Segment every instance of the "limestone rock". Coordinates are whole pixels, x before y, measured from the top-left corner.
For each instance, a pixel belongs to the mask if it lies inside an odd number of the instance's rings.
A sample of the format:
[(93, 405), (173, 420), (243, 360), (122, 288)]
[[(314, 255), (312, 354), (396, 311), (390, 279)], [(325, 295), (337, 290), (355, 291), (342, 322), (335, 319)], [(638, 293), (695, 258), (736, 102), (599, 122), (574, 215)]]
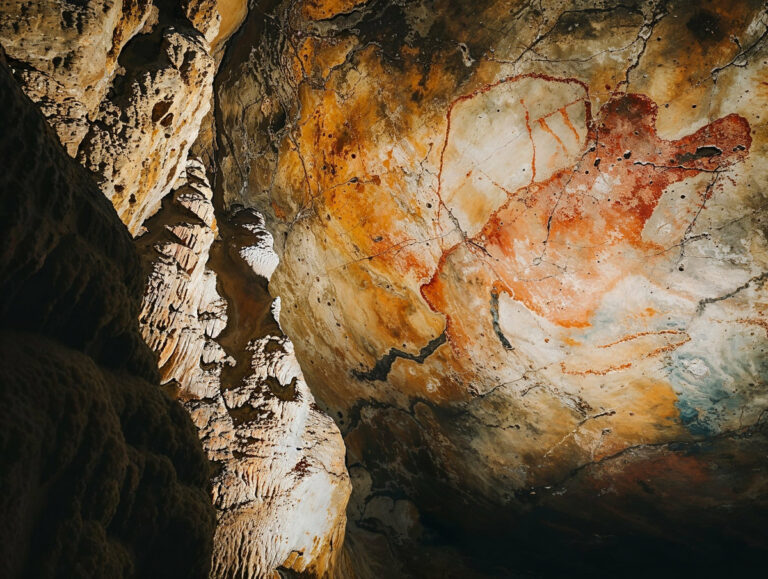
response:
[(238, 29), (245, 19), (249, 9), (249, 0), (216, 0), (217, 8), (221, 18), (217, 36), (212, 42), (212, 48), (218, 52)]
[(149, 262), (150, 271), (139, 318), (144, 340), (157, 353), (162, 383), (173, 381), (183, 385), (188, 395), (201, 398), (215, 397), (222, 364), (228, 363), (229, 359), (214, 341), (227, 324), (226, 303), (216, 290), (216, 275), (206, 267), (211, 246), (217, 233), (211, 201), (212, 193), (200, 163), (190, 159), (175, 188), (171, 199), (161, 216), (162, 223), (157, 223), (157, 236), (149, 235), (141, 242), (154, 248), (154, 260)]
[(159, 208), (161, 199), (168, 191), (181, 171), (189, 149), (197, 136), (201, 121), (209, 109), (213, 74), (213, 63), (201, 38), (169, 28), (162, 37), (156, 62), (144, 65), (123, 79), (122, 90), (101, 103), (92, 125), (79, 150), (78, 159), (98, 176), (99, 184), (132, 234), (139, 234), (144, 220)]
[(105, 96), (118, 66), (118, 57), (125, 43), (143, 27), (152, 13), (152, 2), (148, 0), (87, 0), (83, 2), (68, 0), (54, 0), (42, 2), (30, 2), (22, 0), (7, 0), (0, 8), (0, 42), (15, 65), (16, 71), (28, 96), (39, 104), (70, 154), (74, 156), (87, 128), (87, 116), (94, 111)]
[(317, 408), (296, 361), (290, 341), (283, 337), (269, 336), (250, 342), (252, 372), (240, 386), (223, 392), (224, 404), (234, 426), (235, 442), (232, 446), (235, 457), (214, 480), (214, 503), (220, 510), (215, 545), (213, 577), (227, 577), (237, 573), (251, 577), (267, 577), (278, 567), (319, 577), (334, 570), (343, 543), (346, 518), (345, 509), (350, 490), (349, 480), (344, 463), (344, 446), (338, 429), (331, 419)]
[[(209, 479), (219, 520), (213, 549), (213, 576), (437, 577), (743, 572), (766, 560), (768, 522), (768, 10), (764, 0), (56, 0), (0, 3), (0, 43), (7, 49), (16, 79), (46, 115), (70, 154), (91, 170), (139, 246), (145, 269), (146, 289), (136, 285), (133, 249), (102, 201), (43, 192), (62, 190), (61, 182), (93, 188), (69, 168), (24, 175), (13, 155), (12, 188), (30, 193), (9, 196), (2, 248), (4, 349), (23, 363), (9, 375), (23, 392), (10, 415), (33, 416), (35, 397), (74, 419), (65, 424), (46, 414), (24, 450), (48, 462), (44, 441), (69, 432), (89, 465), (101, 461), (110, 475), (88, 477), (85, 491), (62, 493), (81, 501), (105, 497), (87, 513), (63, 518), (74, 523), (71, 539), (54, 537), (51, 560), (69, 570), (81, 545), (91, 568), (113, 575), (142, 573), (146, 543), (129, 532), (136, 520), (120, 510), (157, 455), (171, 508), (151, 531), (175, 524), (187, 500), (203, 478), (175, 407), (143, 393), (158, 364), (165, 391), (182, 400), (215, 471)], [(47, 491), (44, 463), (19, 470), (20, 453), (9, 452), (14, 518), (36, 521), (23, 501)], [(135, 299), (145, 289), (139, 322), (157, 360), (150, 359), (135, 328)], [(13, 133), (8, 150), (39, 156), (24, 136)], [(145, 412), (154, 426), (136, 438), (132, 418)], [(23, 549), (10, 540), (9, 567), (24, 567)], [(354, 486), (345, 538), (345, 509), (351, 486), (344, 466), (344, 444)], [(204, 537), (177, 523), (207, 557)], [(15, 343), (8, 330), (32, 329)], [(190, 497), (192, 518), (205, 519)], [(206, 175), (215, 175), (216, 202)], [(85, 444), (104, 433), (102, 446)]]
[(187, 17), (197, 30), (201, 32), (210, 44), (213, 52), (218, 52), (224, 44), (242, 23), (248, 11), (248, 0), (181, 0), (182, 7)]
[(197, 30), (203, 34), (206, 40), (210, 43), (218, 36), (221, 20), (221, 16), (218, 9), (218, 0), (182, 0), (182, 6), (187, 17)]
[(193, 29), (185, 18), (177, 16), (172, 6), (145, 0), (90, 0), (82, 3), (66, 0), (32, 3), (13, 0), (0, 6), (0, 41), (11, 59), (16, 76), (29, 96), (38, 103), (69, 152), (94, 173), (103, 190), (133, 235), (140, 233), (143, 220), (156, 211), (181, 170), (210, 105), (214, 67), (209, 41), (218, 34), (220, 16), (212, 3), (186, 2), (185, 13), (200, 31)]
[[(216, 577), (268, 577), (279, 567), (320, 576), (334, 568), (343, 541), (346, 503), (350, 490), (345, 466), (343, 441), (334, 422), (317, 408), (293, 353), (292, 343), (272, 324), (249, 334), (249, 321), (237, 317), (230, 328), (226, 302), (217, 292), (217, 275), (236, 285), (244, 284), (243, 271), (255, 278), (272, 272), (276, 258), (260, 215), (246, 211), (236, 219), (235, 234), (229, 234), (230, 224), (222, 223), (224, 238), (219, 248), (212, 248), (218, 230), (211, 201), (212, 193), (201, 162), (190, 159), (164, 208), (148, 224), (149, 232), (139, 240), (150, 271), (140, 318), (144, 339), (158, 355), (162, 382), (171, 385), (191, 415), (209, 457), (218, 468), (213, 480), (213, 502), (219, 513), (212, 575)], [(250, 312), (234, 294), (235, 312)], [(233, 271), (233, 262), (243, 267)]]

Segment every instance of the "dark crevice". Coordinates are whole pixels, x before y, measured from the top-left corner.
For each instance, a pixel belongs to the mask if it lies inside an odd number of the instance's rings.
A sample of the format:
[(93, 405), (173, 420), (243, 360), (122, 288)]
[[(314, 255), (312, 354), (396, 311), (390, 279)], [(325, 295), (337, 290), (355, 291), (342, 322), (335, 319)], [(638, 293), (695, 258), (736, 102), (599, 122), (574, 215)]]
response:
[(507, 350), (514, 350), (514, 348), (503, 333), (499, 323), (499, 294), (495, 289), (491, 291), (490, 308), (490, 312), (492, 319), (493, 328), (503, 347)]
[(714, 146), (705, 146), (701, 147), (698, 147), (694, 153), (690, 153), (688, 152), (677, 155), (675, 159), (676, 163), (682, 164), (697, 160), (704, 158), (709, 158), (719, 156), (722, 154), (722, 150)]
[(762, 286), (768, 279), (768, 271), (761, 274), (750, 279), (740, 286), (733, 290), (721, 296), (711, 298), (707, 298), (700, 300), (697, 309), (697, 313), (701, 314), (708, 305), (721, 301), (726, 300), (749, 288), (753, 283)]
[(364, 372), (357, 370), (352, 371), (353, 376), (359, 380), (378, 381), (385, 381), (395, 360), (401, 358), (421, 364), (440, 346), (446, 342), (446, 333), (444, 330), (440, 335), (432, 340), (420, 350), (419, 354), (415, 355), (395, 348), (391, 348), (388, 353), (378, 360), (370, 370)]

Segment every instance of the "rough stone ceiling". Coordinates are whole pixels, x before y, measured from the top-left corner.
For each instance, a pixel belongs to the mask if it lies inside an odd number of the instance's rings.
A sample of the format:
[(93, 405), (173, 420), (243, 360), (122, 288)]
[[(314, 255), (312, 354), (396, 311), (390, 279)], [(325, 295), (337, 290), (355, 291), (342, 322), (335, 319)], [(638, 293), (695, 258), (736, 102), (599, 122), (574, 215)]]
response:
[[(764, 489), (757, 453), (748, 476), (740, 459), (743, 435), (759, 436), (766, 397), (766, 179), (765, 146), (766, 8), (763, 2), (321, 2), (279, 5), (267, 20), (248, 21), (217, 78), (220, 178), (225, 199), (263, 210), (281, 260), (269, 287), (282, 301), (281, 325), (293, 339), (308, 382), (321, 404), (341, 425), (353, 486), (347, 535), (373, 553), (384, 535), (396, 562), (372, 567), (374, 576), (397, 564), (404, 575), (415, 561), (446, 559), (426, 574), (459, 563), (440, 545), (448, 544), (480, 575), (559, 566), (585, 571), (647, 561), (631, 553), (640, 544), (662, 559), (717, 558), (709, 548), (723, 538), (706, 504), (753, 505)], [(504, 562), (510, 542), (522, 545), (528, 563)]]

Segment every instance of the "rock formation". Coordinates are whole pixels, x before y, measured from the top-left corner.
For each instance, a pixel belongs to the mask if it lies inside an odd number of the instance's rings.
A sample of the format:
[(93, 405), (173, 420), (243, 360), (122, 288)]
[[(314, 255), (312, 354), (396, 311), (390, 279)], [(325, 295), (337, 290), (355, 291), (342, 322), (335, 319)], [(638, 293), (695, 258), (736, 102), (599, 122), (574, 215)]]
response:
[[(143, 337), (157, 355), (161, 381), (168, 393), (182, 401), (194, 422), (213, 468), (212, 501), (218, 512), (212, 576), (268, 577), (278, 568), (321, 576), (333, 570), (343, 543), (346, 505), (350, 490), (341, 437), (333, 421), (319, 411), (301, 373), (293, 348), (272, 317), (266, 282), (278, 262), (258, 214), (245, 210), (219, 232), (205, 166), (187, 156), (192, 146), (210, 159), (213, 142), (211, 107), (213, 74), (225, 42), (245, 16), (245, 2), (187, 1), (178, 6), (165, 2), (58, 1), (33, 6), (14, 1), (2, 7), (1, 37), (9, 53), (16, 79), (49, 119), (69, 153), (93, 173), (102, 190), (136, 240), (145, 265), (147, 286), (132, 296), (144, 295), (139, 320)], [(215, 341), (228, 324), (228, 302), (217, 292), (217, 272), (238, 322), (219, 342)], [(260, 310), (272, 321), (245, 317)], [(211, 254), (220, 256), (215, 270), (208, 267)], [(223, 233), (218, 250), (211, 247), (219, 234)], [(257, 289), (253, 296), (243, 289)]]
[[(264, 230), (262, 217), (252, 211), (240, 210), (219, 231), (211, 201), (213, 195), (201, 162), (190, 159), (165, 207), (147, 225), (149, 232), (138, 241), (144, 249), (150, 272), (140, 318), (144, 339), (159, 356), (162, 383), (168, 384), (187, 409), (198, 428), (205, 449), (217, 472), (213, 478), (213, 501), (219, 512), (216, 535), (212, 577), (263, 577), (278, 567), (319, 576), (334, 568), (343, 542), (346, 503), (350, 490), (340, 433), (331, 419), (319, 411), (303, 377), (290, 341), (284, 337), (271, 313), (264, 285), (277, 264), (270, 235)], [(217, 277), (232, 304), (233, 320), (228, 319), (226, 302), (217, 291)], [(223, 233), (222, 247), (212, 250), (215, 235)]]
[[(593, 571), (696, 560), (698, 565), (749, 564), (768, 546), (751, 531), (766, 520), (765, 469), (761, 462), (768, 381), (765, 288), (768, 267), (765, 90), (768, 15), (764, 1), (706, 2), (326, 2), (280, 3), (266, 24), (248, 20), (243, 30), (264, 26), (260, 44), (238, 37), (216, 80), (222, 187), (229, 200), (263, 210), (281, 260), (269, 288), (282, 301), (281, 321), (316, 397), (342, 427), (355, 491), (350, 503), (351, 546), (376, 564), (369, 574), (442, 574), (507, 576), (518, 571)], [(505, 560), (510, 541), (518, 543), (522, 560)], [(738, 545), (727, 558), (711, 545)], [(723, 504), (739, 515), (714, 514)]]
[(100, 185), (133, 235), (138, 233), (144, 220), (159, 208), (161, 200), (176, 179), (210, 105), (214, 67), (210, 43), (219, 33), (216, 2), (186, 2), (184, 16), (170, 3), (145, 0), (90, 0), (83, 2), (60, 0), (32, 3), (15, 0), (3, 5), (0, 34), (14, 71), (28, 95), (39, 104), (70, 153), (95, 174)]
[[(81, 365), (89, 355), (103, 372), (123, 371), (152, 382), (155, 361), (162, 389), (189, 412), (211, 467), (211, 500), (217, 514), (211, 566), (212, 577), (475, 577), (613, 575), (752, 570), (767, 554), (768, 486), (766, 414), (768, 407), (768, 164), (768, 84), (768, 4), (763, 0), (550, 0), (546, 1), (394, 0), (9, 0), (0, 6), (0, 40), (17, 81), (46, 117), (69, 154), (89, 170), (133, 238), (143, 266), (144, 286), (131, 275), (84, 275), (76, 292), (61, 285), (76, 268), (52, 269), (50, 287), (8, 294), (9, 328), (42, 333), (63, 348), (51, 366)], [(83, 251), (51, 248), (88, 273), (100, 263), (119, 268), (135, 259), (124, 234), (116, 241), (89, 215), (66, 214), (61, 230), (88, 245)], [(9, 246), (44, 255), (50, 237), (34, 237), (38, 197), (9, 224)], [(156, 361), (139, 345), (135, 320)], [(120, 306), (143, 295), (140, 312)], [(8, 271), (23, 281), (32, 265)], [(128, 564), (102, 563), (120, 575)], [(108, 549), (104, 560), (130, 560)]]
[(0, 182), (0, 244), (0, 353), (4, 377), (0, 383), (0, 481), (3, 521), (0, 531), (0, 575), (34, 577), (205, 577), (210, 564), (215, 517), (207, 496), (208, 469), (192, 423), (180, 407), (159, 389), (152, 354), (142, 341), (136, 324), (142, 280), (137, 256), (129, 234), (86, 170), (71, 160), (35, 106), (22, 94), (4, 63), (0, 62), (0, 112), (3, 129), (0, 152), (5, 162)]

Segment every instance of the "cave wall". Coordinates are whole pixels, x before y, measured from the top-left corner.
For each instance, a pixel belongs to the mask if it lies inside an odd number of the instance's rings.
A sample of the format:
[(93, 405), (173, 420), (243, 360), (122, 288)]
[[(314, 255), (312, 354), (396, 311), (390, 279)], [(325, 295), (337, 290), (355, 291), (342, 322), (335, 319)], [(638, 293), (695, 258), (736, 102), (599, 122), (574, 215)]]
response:
[(69, 157), (42, 115), (19, 89), (4, 62), (0, 62), (0, 107), (3, 130), (0, 146), (4, 167), (0, 181), (0, 215), (2, 234), (0, 265), (0, 334), (3, 377), (0, 383), (0, 482), (3, 514), (0, 572), (4, 577), (206, 577), (210, 566), (215, 518), (208, 496), (208, 466), (191, 421), (180, 406), (159, 390), (153, 356), (142, 340), (136, 323), (142, 284), (138, 258), (129, 234), (89, 174)]
[[(113, 257), (136, 266), (135, 249), (140, 256), (139, 271), (126, 288), (111, 286), (109, 269), (99, 283), (76, 288), (90, 298), (71, 313), (107, 322), (99, 309), (104, 301), (123, 299), (130, 302), (132, 310), (115, 308), (134, 340), (139, 335), (154, 352), (142, 359), (150, 381), (155, 381), (191, 415), (208, 460), (199, 466), (198, 479), (209, 481), (209, 499), (216, 511), (212, 561), (210, 543), (199, 558), (190, 558), (189, 569), (216, 577), (273, 577), (277, 572), (324, 576), (333, 571), (342, 549), (350, 484), (344, 461), (344, 446), (337, 426), (316, 406), (292, 349), (278, 323), (279, 307), (266, 292), (267, 281), (278, 260), (260, 215), (252, 210), (231, 212), (215, 199), (210, 179), (215, 171), (215, 133), (212, 96), (213, 77), (231, 38), (249, 10), (246, 0), (125, 1), (101, 0), (53, 0), (37, 3), (11, 1), (0, 6), (0, 40), (17, 83), (39, 107), (69, 155), (87, 168), (134, 239), (126, 253)], [(45, 296), (30, 290), (23, 298), (31, 310), (48, 308), (48, 300), (67, 304), (68, 295), (58, 296), (55, 284)], [(98, 335), (88, 345), (118, 358), (125, 346), (115, 337)], [(62, 339), (73, 340), (89, 326), (75, 327), (68, 321), (58, 331)], [(31, 321), (19, 310), (18, 330), (31, 328)], [(101, 234), (109, 245), (109, 231), (86, 232), (95, 244)], [(96, 561), (91, 567), (110, 576), (111, 568)], [(194, 531), (210, 534), (210, 520)], [(26, 233), (18, 247), (37, 241)], [(31, 226), (22, 220), (17, 231)], [(91, 227), (87, 219), (77, 227)], [(132, 308), (141, 297), (141, 309)]]
[[(768, 258), (765, 82), (768, 57), (768, 8), (763, 1), (632, 0), (628, 1), (268, 0), (10, 0), (0, 6), (0, 40), (15, 80), (43, 113), (64, 149), (57, 147), (10, 83), (5, 158), (12, 160), (3, 212), (3, 326), (7, 375), (4, 485), (11, 489), (4, 506), (22, 530), (6, 542), (8, 574), (205, 575), (212, 559), (211, 576), (492, 577), (752, 571), (765, 558), (766, 488), (766, 262)], [(198, 451), (182, 406), (193, 420), (207, 460)], [(217, 523), (199, 493), (207, 483)], [(77, 441), (62, 449), (46, 446), (50, 439)], [(30, 554), (39, 545), (52, 546), (39, 561)], [(85, 472), (77, 486), (57, 484)]]
[(369, 554), (370, 573), (490, 575), (560, 568), (564, 572), (695, 566), (750, 568), (767, 548), (754, 532), (765, 519), (764, 421), (768, 383), (765, 282), (768, 254), (765, 92), (768, 22), (765, 2), (463, 2), (259, 2), (271, 18), (247, 20), (242, 29), (262, 32), (236, 38), (216, 80), (220, 176), (227, 202), (254, 206), (264, 213), (281, 260), (269, 288), (282, 302), (281, 320), (318, 402), (338, 421), (344, 435), (353, 485), (348, 546)]

